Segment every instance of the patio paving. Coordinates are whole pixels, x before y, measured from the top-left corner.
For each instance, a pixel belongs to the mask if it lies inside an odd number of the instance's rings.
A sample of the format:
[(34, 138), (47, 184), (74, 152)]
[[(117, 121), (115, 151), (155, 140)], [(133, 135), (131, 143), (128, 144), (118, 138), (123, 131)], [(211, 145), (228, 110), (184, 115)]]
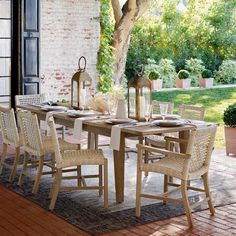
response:
[[(118, 231), (114, 231), (103, 235), (175, 235), (236, 235), (236, 204), (235, 203), (225, 206), (216, 208), (216, 216), (211, 217), (208, 210), (194, 213), (194, 229), (188, 229), (187, 225), (186, 216), (182, 216), (147, 224)], [(6, 203), (3, 198), (6, 197), (8, 200), (14, 196), (14, 199), (20, 199), (19, 202), (27, 201), (27, 206), (30, 206), (40, 212), (46, 214), (49, 218), (52, 217), (55, 221), (55, 215), (51, 216), (52, 214), (45, 210), (37, 206), (33, 203), (13, 193), (1, 186), (0, 187), (0, 191), (5, 193), (1, 195), (0, 208), (0, 216), (5, 212), (3, 222), (7, 221), (12, 224), (12, 219), (16, 218), (13, 213), (13, 211), (8, 211), (3, 208), (7, 208), (10, 203), (13, 209), (16, 201), (7, 201), (8, 205)], [(218, 172), (223, 179), (226, 178), (228, 173), (233, 174), (236, 172), (236, 159), (233, 157), (225, 157), (225, 150), (221, 149), (215, 149), (213, 158), (221, 156), (221, 161), (225, 160), (227, 165), (227, 169), (223, 168)], [(70, 233), (59, 234), (58, 230), (52, 232), (51, 229), (53, 226), (49, 227), (48, 223), (44, 227), (44, 235), (88, 235), (90, 234), (84, 233), (77, 228), (69, 224), (66, 228), (71, 228)], [(8, 229), (0, 223), (0, 235), (9, 235), (4, 233)], [(236, 195), (234, 188), (235, 185), (230, 181), (226, 183), (233, 185), (229, 193)], [(217, 197), (220, 199), (225, 198), (225, 203), (232, 199), (227, 198), (227, 196), (221, 196), (220, 191)], [(9, 232), (13, 232), (13, 228), (17, 227), (18, 230), (21, 226), (19, 223), (16, 227), (13, 223)], [(107, 139), (102, 138), (100, 142), (107, 143)], [(219, 185), (225, 184), (226, 182), (219, 182)], [(63, 225), (68, 224), (62, 220), (62, 224)], [(29, 216), (35, 213), (33, 212), (29, 212)], [(56, 221), (61, 221), (58, 217)], [(24, 229), (19, 229), (23, 232), (24, 232)], [(9, 220), (5, 218), (9, 216)], [(20, 235), (18, 234), (11, 234), (12, 235)], [(10, 196), (7, 196), (8, 192)], [(32, 230), (36, 227), (35, 225)], [(19, 205), (18, 210), (19, 212)]]

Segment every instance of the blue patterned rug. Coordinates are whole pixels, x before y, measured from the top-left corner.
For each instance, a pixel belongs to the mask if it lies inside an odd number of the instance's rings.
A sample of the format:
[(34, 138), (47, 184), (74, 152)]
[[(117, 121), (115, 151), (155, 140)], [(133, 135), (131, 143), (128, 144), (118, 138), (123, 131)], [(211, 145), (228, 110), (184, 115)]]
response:
[[(136, 166), (135, 164), (136, 158), (133, 156), (126, 160), (126, 168), (132, 169), (132, 171), (126, 171), (126, 175), (125, 202), (121, 204), (115, 204), (114, 177), (112, 174), (112, 158), (109, 158), (110, 153), (107, 153), (111, 167), (109, 169), (109, 209), (103, 209), (103, 197), (100, 198), (97, 191), (74, 191), (60, 192), (53, 213), (74, 225), (85, 231), (95, 235), (129, 227), (141, 225), (146, 223), (181, 215), (184, 213), (182, 205), (170, 204), (164, 205), (160, 202), (145, 200), (142, 203), (142, 210), (140, 218), (135, 217), (135, 211), (134, 207), (135, 201), (135, 178), (136, 174), (135, 170)], [(229, 163), (219, 156), (217, 159), (212, 161), (210, 176), (210, 184), (214, 199), (217, 206), (236, 202), (236, 194), (232, 186), (235, 186), (236, 160), (231, 158)], [(4, 170), (0, 178), (0, 182), (9, 189), (23, 196), (44, 208), (48, 209), (50, 201), (48, 197), (52, 182), (51, 176), (44, 176), (41, 181), (39, 192), (35, 195), (31, 193), (33, 182), (26, 177), (21, 187), (17, 186), (17, 182), (20, 172), (20, 168), (13, 183), (8, 183), (8, 178), (9, 174), (7, 170)], [(159, 176), (153, 176), (150, 174), (148, 178), (144, 178), (144, 189), (153, 192), (158, 191), (158, 189), (162, 190), (162, 178)], [(190, 202), (199, 201), (200, 195), (190, 195)], [(83, 172), (90, 172), (87, 168)], [(69, 185), (74, 184), (70, 180)], [(207, 208), (204, 205), (202, 209)]]

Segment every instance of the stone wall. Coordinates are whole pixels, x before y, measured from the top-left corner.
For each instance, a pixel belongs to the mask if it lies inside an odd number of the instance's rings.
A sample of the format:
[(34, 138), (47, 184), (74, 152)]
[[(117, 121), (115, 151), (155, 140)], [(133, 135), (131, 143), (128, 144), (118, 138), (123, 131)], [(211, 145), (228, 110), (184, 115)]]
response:
[(87, 67), (86, 71), (90, 74), (94, 81), (94, 85), (96, 84), (97, 76), (96, 65), (97, 57), (97, 53), (99, 49), (100, 35), (99, 12), (99, 0), (42, 0), (41, 4), (41, 77), (42, 75), (41, 93), (54, 94), (54, 99), (70, 99), (70, 81), (74, 73), (78, 67), (78, 60), (81, 55), (85, 56), (87, 60)]

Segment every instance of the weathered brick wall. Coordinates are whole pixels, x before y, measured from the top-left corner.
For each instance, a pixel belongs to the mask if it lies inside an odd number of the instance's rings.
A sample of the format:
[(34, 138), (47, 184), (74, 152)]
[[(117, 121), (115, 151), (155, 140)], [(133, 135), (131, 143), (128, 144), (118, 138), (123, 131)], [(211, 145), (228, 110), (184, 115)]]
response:
[(41, 74), (43, 78), (41, 88), (41, 93), (54, 93), (56, 99), (70, 99), (70, 81), (72, 76), (78, 67), (78, 60), (81, 55), (85, 56), (87, 60), (87, 72), (91, 75), (96, 85), (97, 76), (96, 65), (97, 57), (97, 53), (99, 49), (100, 28), (99, 19), (99, 0), (42, 0), (41, 3)]

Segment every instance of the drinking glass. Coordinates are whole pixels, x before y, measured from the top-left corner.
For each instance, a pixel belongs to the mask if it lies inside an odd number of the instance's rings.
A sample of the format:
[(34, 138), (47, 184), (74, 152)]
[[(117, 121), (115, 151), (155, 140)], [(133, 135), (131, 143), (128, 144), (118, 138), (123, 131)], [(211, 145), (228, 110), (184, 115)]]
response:
[(160, 113), (162, 117), (163, 120), (165, 120), (165, 116), (167, 115), (168, 111), (168, 104), (161, 103), (160, 106)]
[(152, 105), (147, 105), (145, 109), (145, 114), (144, 114), (146, 122), (148, 122), (150, 120), (152, 111)]

